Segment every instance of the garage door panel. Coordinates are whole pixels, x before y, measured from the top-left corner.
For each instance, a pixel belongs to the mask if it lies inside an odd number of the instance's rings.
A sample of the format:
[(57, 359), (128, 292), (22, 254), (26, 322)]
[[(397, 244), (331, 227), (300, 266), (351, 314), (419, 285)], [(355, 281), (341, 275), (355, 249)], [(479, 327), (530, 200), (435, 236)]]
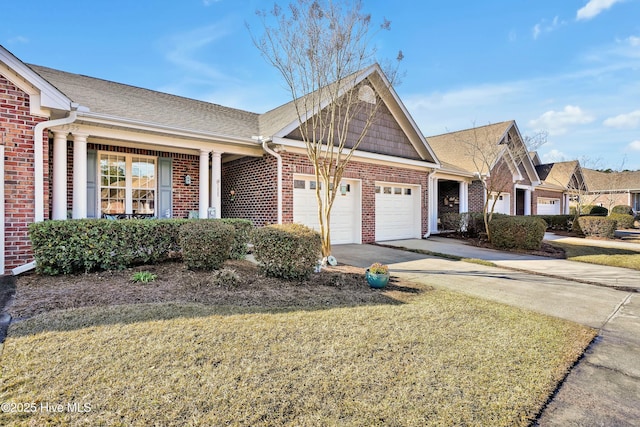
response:
[(376, 225), (376, 240), (378, 241), (413, 238), (420, 238), (421, 230), (420, 222), (419, 197), (419, 187), (399, 184), (390, 184), (380, 183), (376, 185), (375, 203)]
[(537, 200), (537, 215), (559, 215), (561, 212), (561, 203), (560, 199), (546, 198), (539, 197)]

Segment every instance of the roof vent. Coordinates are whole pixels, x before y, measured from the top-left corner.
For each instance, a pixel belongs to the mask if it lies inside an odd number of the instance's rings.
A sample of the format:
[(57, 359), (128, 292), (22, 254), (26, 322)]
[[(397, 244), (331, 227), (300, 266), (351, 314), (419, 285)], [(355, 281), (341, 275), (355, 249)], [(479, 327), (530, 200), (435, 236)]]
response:
[(364, 102), (371, 104), (375, 104), (376, 102), (376, 96), (374, 90), (368, 85), (364, 85), (360, 87), (358, 95), (358, 99)]

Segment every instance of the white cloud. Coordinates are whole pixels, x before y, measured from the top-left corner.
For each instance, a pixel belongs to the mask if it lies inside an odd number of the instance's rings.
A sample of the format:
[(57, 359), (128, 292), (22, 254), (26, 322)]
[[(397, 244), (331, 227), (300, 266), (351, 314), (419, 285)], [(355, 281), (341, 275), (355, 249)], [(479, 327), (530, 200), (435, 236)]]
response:
[(29, 43), (29, 39), (27, 37), (21, 36), (16, 36), (9, 39), (8, 40), (8, 44), (25, 44)]
[(640, 151), (640, 140), (636, 140), (636, 141), (631, 142), (628, 146), (629, 149), (635, 151)]
[(635, 47), (640, 47), (640, 37), (635, 36), (631, 36), (626, 39), (630, 46)]
[(590, 0), (586, 5), (577, 11), (576, 20), (588, 20), (593, 18), (602, 12), (610, 8), (617, 3), (619, 3), (624, 0)]
[(555, 16), (551, 22), (545, 19), (542, 20), (537, 24), (533, 27), (532, 34), (534, 39), (536, 39), (543, 33), (549, 33), (557, 29), (563, 25), (567, 22), (560, 20), (558, 16)]
[(565, 161), (568, 157), (563, 153), (556, 149), (553, 149), (548, 152), (543, 154), (541, 157), (542, 162), (545, 163), (550, 163), (561, 162)]
[(608, 127), (621, 128), (627, 128), (632, 129), (638, 127), (640, 124), (640, 110), (636, 110), (632, 112), (627, 114), (621, 114), (617, 116), (608, 118), (604, 120), (603, 124)]
[(595, 119), (590, 115), (577, 106), (568, 105), (561, 111), (557, 111), (551, 110), (544, 113), (538, 118), (530, 121), (529, 125), (534, 128), (548, 131), (550, 135), (561, 135), (567, 132), (569, 127), (573, 125), (578, 125), (590, 123)]

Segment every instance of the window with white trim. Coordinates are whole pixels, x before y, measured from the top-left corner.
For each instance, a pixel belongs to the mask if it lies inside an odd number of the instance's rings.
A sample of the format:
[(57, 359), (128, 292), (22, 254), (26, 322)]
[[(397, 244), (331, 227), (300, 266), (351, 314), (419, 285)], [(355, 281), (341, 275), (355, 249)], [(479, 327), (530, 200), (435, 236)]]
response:
[(114, 215), (118, 214), (151, 215), (155, 214), (156, 186), (156, 161), (154, 157), (103, 152), (99, 154), (100, 208), (102, 214)]

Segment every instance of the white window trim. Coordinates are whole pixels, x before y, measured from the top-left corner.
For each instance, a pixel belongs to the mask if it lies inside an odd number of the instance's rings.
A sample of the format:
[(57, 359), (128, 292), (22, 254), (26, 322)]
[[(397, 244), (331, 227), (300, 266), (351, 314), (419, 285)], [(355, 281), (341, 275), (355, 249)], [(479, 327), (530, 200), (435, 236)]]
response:
[[(102, 210), (102, 191), (101, 168), (100, 166), (102, 155), (113, 155), (125, 158), (125, 214), (129, 215), (133, 214), (133, 176), (132, 165), (134, 157), (144, 159), (148, 159), (153, 160), (154, 166), (155, 179), (156, 183), (154, 189), (154, 200), (157, 200), (158, 190), (157, 170), (158, 166), (158, 157), (154, 156), (115, 152), (111, 151), (98, 151), (97, 160), (98, 164), (96, 170), (97, 170), (98, 194), (97, 200), (99, 215), (101, 218), (104, 213)], [(157, 216), (156, 206), (153, 214)]]

